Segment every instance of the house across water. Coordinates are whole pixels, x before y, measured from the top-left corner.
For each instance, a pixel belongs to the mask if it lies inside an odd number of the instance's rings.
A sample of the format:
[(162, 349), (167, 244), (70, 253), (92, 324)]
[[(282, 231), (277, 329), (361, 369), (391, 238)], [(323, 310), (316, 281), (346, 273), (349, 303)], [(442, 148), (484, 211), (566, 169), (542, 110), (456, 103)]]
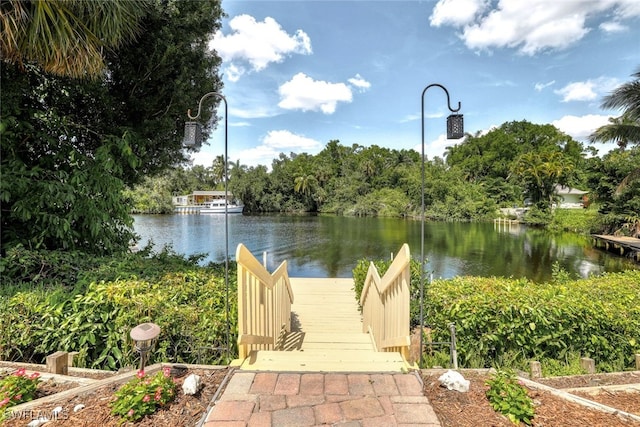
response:
[(557, 185), (554, 192), (558, 195), (559, 201), (556, 206), (557, 208), (566, 209), (579, 209), (587, 207), (588, 202), (587, 191), (583, 191), (578, 189), (567, 187), (568, 186)]

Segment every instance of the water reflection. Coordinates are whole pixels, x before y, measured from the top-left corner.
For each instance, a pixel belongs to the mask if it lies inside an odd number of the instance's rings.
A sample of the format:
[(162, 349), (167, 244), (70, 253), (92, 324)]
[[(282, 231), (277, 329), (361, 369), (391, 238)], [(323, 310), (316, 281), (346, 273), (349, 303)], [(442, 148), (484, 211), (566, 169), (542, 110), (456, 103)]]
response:
[[(351, 277), (353, 268), (359, 258), (387, 259), (405, 243), (409, 243), (413, 256), (419, 259), (420, 243), (420, 221), (386, 218), (354, 218), (330, 216), (305, 216), (267, 215), (261, 216), (229, 215), (229, 252), (233, 259), (238, 243), (244, 243), (260, 261), (267, 252), (267, 267), (272, 271), (284, 260), (288, 260), (290, 275), (306, 277)], [(425, 223), (425, 250), (429, 263), (427, 268), (437, 277), (449, 278), (460, 275), (527, 277), (536, 281), (550, 280), (552, 266), (555, 262), (572, 274), (583, 277), (608, 271), (618, 271), (638, 267), (630, 261), (593, 248), (588, 238), (567, 233), (552, 234), (522, 226), (498, 227), (491, 223)], [(135, 217), (134, 229), (141, 236), (140, 247), (153, 240), (156, 250), (170, 244), (176, 252), (188, 255), (199, 253), (208, 254), (204, 262), (224, 260), (224, 215), (178, 215), (162, 216), (144, 215)]]

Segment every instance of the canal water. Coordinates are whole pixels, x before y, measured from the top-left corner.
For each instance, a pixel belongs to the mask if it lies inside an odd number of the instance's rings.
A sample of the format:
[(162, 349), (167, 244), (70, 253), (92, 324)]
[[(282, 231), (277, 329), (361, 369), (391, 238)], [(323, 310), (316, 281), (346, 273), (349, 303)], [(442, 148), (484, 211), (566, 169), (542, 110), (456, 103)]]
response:
[[(266, 251), (267, 267), (271, 272), (284, 260), (288, 261), (289, 275), (295, 277), (352, 277), (352, 270), (359, 259), (389, 259), (406, 241), (414, 258), (420, 259), (420, 221), (391, 218), (360, 218), (318, 215), (255, 215), (228, 215), (229, 243), (229, 256), (234, 259), (237, 245), (242, 242), (261, 262)], [(637, 268), (632, 261), (596, 249), (589, 238), (568, 233), (551, 234), (541, 230), (523, 226), (488, 223), (458, 223), (426, 222), (425, 227), (425, 255), (428, 261), (427, 268), (435, 278), (450, 278), (458, 275), (524, 277), (539, 282), (551, 279), (552, 266), (557, 263), (572, 275), (582, 277), (606, 272)], [(156, 251), (169, 244), (175, 252), (186, 255), (207, 254), (203, 263), (223, 261), (225, 256), (225, 230), (224, 215), (135, 215), (134, 228), (140, 239), (138, 246), (143, 247), (151, 240)]]

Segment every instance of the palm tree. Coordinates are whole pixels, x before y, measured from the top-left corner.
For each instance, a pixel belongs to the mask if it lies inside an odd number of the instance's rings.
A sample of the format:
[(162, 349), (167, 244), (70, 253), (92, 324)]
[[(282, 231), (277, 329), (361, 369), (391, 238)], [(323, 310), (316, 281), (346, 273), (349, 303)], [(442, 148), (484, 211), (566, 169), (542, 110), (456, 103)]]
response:
[(214, 160), (212, 166), (212, 171), (214, 179), (217, 183), (223, 183), (225, 179), (225, 159), (223, 155), (218, 155)]
[(530, 196), (535, 203), (539, 203), (543, 205), (547, 208), (551, 207), (555, 197), (555, 186), (565, 180), (565, 178), (573, 173), (574, 169), (572, 162), (558, 151), (544, 151), (539, 153), (534, 151), (530, 151), (522, 154), (515, 161), (513, 167), (513, 172), (522, 179)]
[(139, 23), (148, 1), (114, 0), (110, 1), (62, 0), (7, 0), (0, 3), (0, 55), (4, 61), (22, 66), (28, 62), (38, 63), (46, 72), (69, 77), (96, 77), (105, 69), (103, 50), (116, 47), (135, 36), (140, 29)]
[(315, 189), (316, 183), (317, 181), (314, 175), (310, 174), (306, 175), (298, 175), (294, 180), (294, 191), (301, 193), (307, 196), (309, 196), (311, 192)]
[[(612, 109), (614, 108), (623, 110), (622, 115), (617, 118), (610, 119), (610, 123), (599, 128), (590, 136), (591, 141), (596, 142), (616, 141), (623, 151), (629, 143), (634, 144), (640, 144), (640, 68), (632, 75), (635, 79), (620, 86), (604, 98), (602, 105), (603, 108)], [(621, 181), (616, 190), (617, 195), (632, 181), (640, 178), (640, 169), (635, 169), (626, 177)]]
[(592, 142), (605, 142), (612, 141), (616, 142), (620, 149), (625, 150), (630, 142), (633, 142), (634, 134), (640, 130), (637, 119), (635, 122), (626, 114), (624, 114), (619, 117), (609, 117), (609, 124), (600, 127), (594, 131), (590, 138)]

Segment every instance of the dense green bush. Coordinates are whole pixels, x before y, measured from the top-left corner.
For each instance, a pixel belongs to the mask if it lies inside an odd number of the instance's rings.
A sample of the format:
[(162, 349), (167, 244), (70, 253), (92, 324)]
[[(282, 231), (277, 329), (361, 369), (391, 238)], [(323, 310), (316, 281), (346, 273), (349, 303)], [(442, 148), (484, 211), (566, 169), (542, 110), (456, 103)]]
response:
[(433, 330), (434, 340), (440, 341), (449, 339), (448, 323), (455, 322), (457, 330), (458, 352), (463, 366), (475, 367), (486, 366), (510, 353), (517, 355), (517, 360), (540, 359), (565, 360), (571, 352), (594, 358), (600, 370), (607, 371), (623, 369), (631, 366), (633, 354), (640, 351), (640, 271), (628, 271), (603, 276), (557, 283), (536, 284), (522, 279), (462, 277), (449, 280), (437, 280), (429, 287), (426, 308), (426, 318)]
[(553, 216), (551, 222), (547, 227), (550, 231), (569, 231), (584, 234), (592, 233), (594, 225), (597, 221), (598, 212), (596, 208), (593, 207), (588, 209), (555, 209), (553, 212)]
[[(546, 361), (553, 360), (565, 364), (577, 354), (595, 359), (601, 371), (624, 370), (632, 365), (634, 353), (640, 352), (640, 270), (575, 280), (557, 271), (552, 282), (540, 284), (531, 282), (526, 279), (462, 277), (425, 283), (425, 323), (431, 327), (433, 341), (445, 342), (450, 340), (449, 323), (455, 323), (460, 366), (470, 368), (501, 366), (524, 367), (528, 360), (534, 359)], [(418, 323), (419, 305), (419, 262), (413, 261), (411, 273), (411, 312), (412, 326)], [(361, 260), (354, 270), (356, 298), (360, 297), (370, 260)], [(391, 262), (375, 261), (381, 276)]]
[[(150, 321), (158, 324), (162, 330), (156, 349), (151, 355), (151, 361), (164, 361), (200, 363), (219, 363), (226, 341), (226, 294), (221, 266), (199, 267), (195, 261), (165, 251), (150, 258), (137, 254), (112, 259), (83, 276), (83, 280), (102, 278), (85, 284), (76, 284), (71, 292), (66, 285), (31, 286), (27, 283), (3, 289), (0, 307), (0, 359), (27, 361), (42, 363), (47, 355), (59, 350), (80, 352), (73, 363), (79, 366), (115, 369), (136, 364), (138, 359), (129, 336), (129, 331), (138, 324)], [(235, 274), (230, 274), (229, 295), (231, 354), (235, 354), (235, 337), (237, 312)]]

